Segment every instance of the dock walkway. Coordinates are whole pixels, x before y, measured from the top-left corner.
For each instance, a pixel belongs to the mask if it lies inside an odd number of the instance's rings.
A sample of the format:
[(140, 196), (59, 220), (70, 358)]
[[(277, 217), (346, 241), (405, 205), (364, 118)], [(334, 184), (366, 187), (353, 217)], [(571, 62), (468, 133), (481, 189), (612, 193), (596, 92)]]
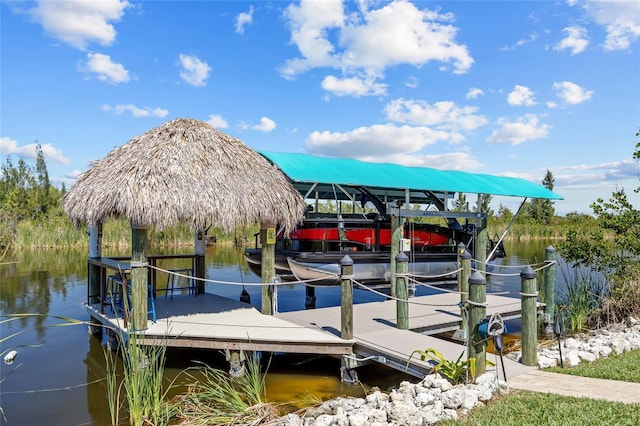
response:
[[(430, 335), (458, 329), (460, 324), (459, 295), (454, 293), (443, 293), (439, 294), (414, 297), (410, 299), (409, 312), (409, 330), (396, 329), (396, 301), (390, 300), (357, 304), (353, 305), (353, 337), (355, 341), (353, 348), (354, 355), (359, 359), (369, 358), (421, 378), (432, 369), (433, 365), (416, 357), (412, 358), (408, 369), (406, 365), (413, 351), (435, 348), (448, 359), (455, 360), (467, 349), (464, 345), (435, 337)], [(276, 314), (277, 317), (302, 326), (327, 331), (339, 336), (341, 327), (341, 306), (331, 307), (281, 313)], [(498, 312), (504, 320), (520, 317), (520, 299), (488, 294), (487, 299), (487, 316)], [(505, 368), (507, 375), (524, 373), (534, 368), (504, 358)]]
[[(155, 300), (157, 321), (148, 323), (148, 329), (142, 334), (143, 342), (150, 344), (161, 342), (176, 347), (275, 352), (286, 353), (307, 353), (350, 356), (354, 360), (367, 358), (419, 377), (431, 371), (433, 365), (416, 357), (411, 358), (410, 367), (406, 365), (413, 351), (435, 348), (449, 359), (456, 360), (467, 348), (461, 344), (441, 339), (429, 335), (460, 328), (459, 295), (451, 293), (414, 297), (409, 300), (409, 330), (396, 329), (396, 302), (392, 300), (357, 304), (353, 306), (353, 340), (344, 340), (340, 337), (341, 321), (341, 310), (340, 306), (264, 315), (251, 305), (206, 292), (200, 296), (178, 295), (171, 300), (160, 296)], [(487, 314), (498, 313), (505, 319), (518, 317), (520, 313), (520, 300), (503, 296), (487, 295)], [(99, 312), (99, 305), (89, 305), (87, 308), (91, 316), (104, 325), (117, 329), (123, 329), (123, 320), (106, 308), (104, 315)], [(507, 374), (524, 371), (528, 368), (505, 358)]]

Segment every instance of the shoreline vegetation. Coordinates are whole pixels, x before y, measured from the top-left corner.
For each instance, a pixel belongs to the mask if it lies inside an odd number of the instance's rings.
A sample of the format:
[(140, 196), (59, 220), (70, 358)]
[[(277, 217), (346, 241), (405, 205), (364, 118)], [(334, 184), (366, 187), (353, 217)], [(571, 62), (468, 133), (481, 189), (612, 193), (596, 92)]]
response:
[[(24, 219), (12, 225), (6, 222), (0, 225), (0, 247), (3, 251), (7, 249), (16, 251), (89, 247), (88, 231), (86, 227), (76, 227), (65, 217), (58, 215), (39, 219)], [(596, 227), (595, 220), (589, 216), (581, 216), (577, 218), (554, 217), (555, 224), (550, 225), (526, 221), (516, 222), (505, 236), (506, 241), (557, 240), (562, 241), (567, 238), (567, 224), (575, 225), (576, 221), (583, 222), (582, 230)], [(192, 246), (194, 242), (194, 233), (185, 225), (176, 225), (161, 231), (153, 229), (149, 232), (150, 247), (184, 247)], [(131, 243), (131, 231), (129, 222), (124, 219), (111, 219), (103, 224), (103, 248), (118, 249), (129, 248)], [(243, 246), (253, 244), (255, 234), (259, 232), (259, 224), (242, 227), (231, 233), (215, 228), (209, 230), (208, 237), (215, 237), (215, 244)], [(498, 218), (489, 217), (488, 235), (495, 240), (503, 233), (509, 221)]]

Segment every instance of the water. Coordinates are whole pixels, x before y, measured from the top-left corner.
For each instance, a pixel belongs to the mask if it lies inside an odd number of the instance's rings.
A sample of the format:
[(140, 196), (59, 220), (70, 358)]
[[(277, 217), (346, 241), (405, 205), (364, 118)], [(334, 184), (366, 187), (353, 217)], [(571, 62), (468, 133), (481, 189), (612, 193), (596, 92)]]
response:
[[(89, 317), (84, 308), (87, 295), (87, 252), (72, 250), (50, 250), (22, 253), (2, 260), (18, 262), (0, 266), (0, 314), (31, 314), (11, 321), (3, 317), (0, 326), (0, 354), (12, 349), (19, 351), (13, 365), (0, 364), (0, 404), (7, 420), (0, 417), (0, 424), (17, 425), (110, 425), (110, 419), (106, 396), (104, 352), (99, 340), (89, 335), (86, 324), (72, 324), (69, 320), (87, 321)], [(272, 358), (267, 377), (268, 398), (273, 401), (295, 403), (311, 395), (323, 399), (344, 395), (361, 395), (362, 387), (342, 384), (339, 379), (339, 359), (309, 355), (281, 356)], [(259, 278), (252, 274), (242, 259), (242, 252), (231, 248), (210, 247), (206, 254), (207, 278), (236, 284), (206, 284), (206, 291), (238, 300), (243, 282), (254, 306), (260, 307), (260, 288), (249, 284), (260, 282)], [(216, 351), (169, 350), (166, 376), (171, 379), (196, 359), (226, 369), (223, 355)], [(507, 257), (499, 261), (505, 265), (520, 265), (543, 262), (548, 241), (506, 244)], [(385, 367), (373, 365), (359, 370), (360, 378), (365, 384), (385, 389), (408, 377)], [(287, 285), (278, 288), (278, 311), (304, 309), (305, 291), (303, 285)], [(508, 292), (515, 298), (520, 287), (520, 278), (516, 276), (489, 276), (486, 292)], [(339, 287), (316, 289), (317, 307), (339, 305)], [(354, 303), (379, 300), (383, 297), (357, 289), (354, 293)], [(507, 325), (511, 334), (519, 332), (519, 321), (510, 321)], [(418, 287), (417, 295), (433, 293), (430, 289)], [(520, 268), (502, 271), (518, 275)], [(105, 256), (129, 254), (104, 252)], [(187, 249), (174, 253), (186, 253)], [(563, 274), (557, 273), (557, 281)]]

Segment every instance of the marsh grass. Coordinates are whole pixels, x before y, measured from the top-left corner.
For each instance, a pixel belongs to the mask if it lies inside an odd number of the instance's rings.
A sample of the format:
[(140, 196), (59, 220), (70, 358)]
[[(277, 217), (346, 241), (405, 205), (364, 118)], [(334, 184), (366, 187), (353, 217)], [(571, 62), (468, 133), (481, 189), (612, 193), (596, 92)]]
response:
[(176, 397), (172, 403), (175, 417), (181, 424), (198, 425), (236, 425), (249, 424), (256, 425), (274, 419), (278, 416), (278, 411), (275, 405), (265, 401), (266, 386), (265, 377), (261, 372), (259, 359), (251, 355), (246, 362), (246, 369), (245, 374), (239, 377), (234, 377), (223, 371), (204, 364), (192, 368), (191, 372), (187, 373), (193, 382), (186, 394)]
[(570, 266), (566, 265), (560, 269), (567, 287), (560, 295), (560, 301), (558, 305), (558, 310), (568, 322), (568, 328), (570, 332), (575, 333), (581, 332), (587, 327), (592, 315), (602, 305), (603, 301), (608, 294), (609, 289), (605, 279), (590, 268), (582, 266)]

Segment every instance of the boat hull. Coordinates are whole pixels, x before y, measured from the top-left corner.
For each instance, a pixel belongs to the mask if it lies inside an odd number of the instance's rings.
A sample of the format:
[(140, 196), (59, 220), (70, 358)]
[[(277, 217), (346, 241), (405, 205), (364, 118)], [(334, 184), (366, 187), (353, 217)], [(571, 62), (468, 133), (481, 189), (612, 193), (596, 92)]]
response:
[[(274, 265), (277, 273), (283, 280), (308, 282), (309, 285), (338, 285), (340, 281), (340, 260), (347, 255), (354, 261), (354, 280), (366, 285), (379, 284), (386, 284), (390, 282), (391, 271), (390, 252), (312, 252), (278, 251), (275, 256)], [(409, 272), (415, 275), (418, 281), (444, 281), (455, 279), (454, 273), (457, 269), (457, 256), (455, 252), (412, 253), (409, 264)], [(261, 276), (261, 249), (246, 249), (245, 254), (246, 263), (256, 275)]]

